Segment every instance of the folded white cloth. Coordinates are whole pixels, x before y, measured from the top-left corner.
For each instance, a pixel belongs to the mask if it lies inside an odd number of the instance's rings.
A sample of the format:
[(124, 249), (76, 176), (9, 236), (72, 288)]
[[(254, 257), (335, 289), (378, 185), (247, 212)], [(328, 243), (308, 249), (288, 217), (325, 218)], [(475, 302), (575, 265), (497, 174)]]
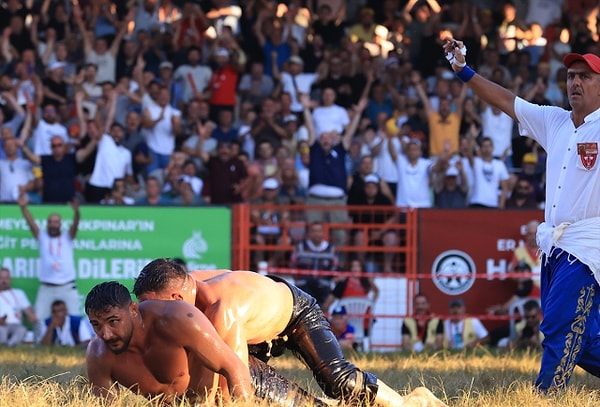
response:
[(575, 257), (591, 269), (600, 285), (600, 217), (595, 217), (571, 223), (565, 221), (554, 228), (544, 222), (538, 226), (537, 235), (537, 243), (543, 253), (549, 256), (553, 247), (559, 248), (564, 250)]

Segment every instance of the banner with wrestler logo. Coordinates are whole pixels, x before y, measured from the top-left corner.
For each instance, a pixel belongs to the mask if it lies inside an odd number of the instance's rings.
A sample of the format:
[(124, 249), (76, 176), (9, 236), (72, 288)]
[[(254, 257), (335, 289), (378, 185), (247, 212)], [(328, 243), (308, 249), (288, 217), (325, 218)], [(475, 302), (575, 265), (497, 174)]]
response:
[(577, 143), (577, 154), (579, 155), (581, 162), (583, 166), (586, 170), (591, 170), (594, 166), (597, 160), (598, 152), (598, 142), (584, 142), (582, 143)]

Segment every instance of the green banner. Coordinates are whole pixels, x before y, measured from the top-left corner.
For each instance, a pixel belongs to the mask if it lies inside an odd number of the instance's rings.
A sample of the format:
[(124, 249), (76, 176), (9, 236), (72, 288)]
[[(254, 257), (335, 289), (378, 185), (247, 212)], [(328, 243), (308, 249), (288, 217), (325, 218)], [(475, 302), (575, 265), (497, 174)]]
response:
[[(229, 208), (215, 207), (156, 207), (82, 206), (80, 207), (81, 217), (74, 249), (78, 288), (83, 298), (96, 283), (108, 280), (117, 280), (132, 289), (134, 279), (145, 265), (153, 259), (161, 257), (179, 257), (186, 261), (189, 269), (201, 269), (230, 268), (231, 256), (231, 212)], [(24, 289), (33, 305), (39, 283), (37, 278), (39, 253), (37, 242), (32, 235), (17, 205), (0, 205), (0, 264), (11, 271), (13, 287)], [(42, 206), (30, 205), (29, 209), (40, 228), (46, 228), (46, 219), (50, 213), (59, 213), (63, 219), (62, 226), (65, 231), (71, 224), (73, 213), (71, 206)]]

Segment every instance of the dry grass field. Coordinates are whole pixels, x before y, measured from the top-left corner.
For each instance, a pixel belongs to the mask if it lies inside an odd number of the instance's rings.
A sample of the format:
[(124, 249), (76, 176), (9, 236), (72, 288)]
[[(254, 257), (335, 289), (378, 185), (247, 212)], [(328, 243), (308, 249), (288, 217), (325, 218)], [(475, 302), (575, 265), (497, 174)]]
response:
[[(536, 377), (540, 355), (527, 353), (497, 354), (480, 349), (472, 353), (438, 353), (427, 355), (391, 354), (349, 354), (348, 358), (362, 368), (373, 372), (389, 385), (403, 392), (424, 384), (450, 406), (555, 407), (597, 407), (600, 403), (600, 380), (577, 369), (567, 391), (551, 396), (541, 396), (532, 391), (531, 384)], [(22, 347), (10, 349), (3, 347), (0, 351), (0, 407), (57, 407), (108, 406), (90, 395), (86, 383), (84, 353), (71, 349), (55, 349)], [(283, 357), (273, 361), (272, 365), (283, 375), (301, 384), (315, 394), (322, 395), (309, 374), (296, 359), (291, 357)], [(156, 401), (149, 401), (124, 391), (122, 398), (109, 406), (149, 407), (159, 405)], [(184, 401), (175, 406), (188, 406)], [(226, 407), (242, 406), (232, 403)]]

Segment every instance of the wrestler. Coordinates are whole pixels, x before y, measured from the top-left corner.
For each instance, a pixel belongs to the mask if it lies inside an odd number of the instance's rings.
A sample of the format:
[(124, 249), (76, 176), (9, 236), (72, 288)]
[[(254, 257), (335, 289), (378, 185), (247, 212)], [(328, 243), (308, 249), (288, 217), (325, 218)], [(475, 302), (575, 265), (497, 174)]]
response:
[(327, 396), (347, 402), (372, 403), (382, 406), (412, 405), (425, 406), (445, 406), (430, 391), (420, 387), (404, 398), (371, 373), (362, 371), (345, 359), (327, 320), (314, 298), (292, 285), (274, 276), (263, 276), (255, 272), (222, 270), (206, 271), (194, 271), (189, 274), (178, 265), (166, 259), (156, 259), (143, 268), (134, 285), (134, 292), (140, 301), (152, 299), (179, 299), (196, 305), (213, 324), (217, 332), (246, 364), (249, 354), (266, 361), (272, 356), (278, 356), (288, 348), (311, 369), (316, 380)]
[[(211, 324), (197, 308), (183, 302), (161, 301), (147, 301), (142, 304), (133, 303), (127, 288), (116, 282), (105, 282), (94, 287), (86, 297), (85, 310), (97, 335), (89, 344), (86, 359), (88, 377), (94, 394), (114, 399), (118, 390), (117, 383), (147, 397), (159, 397), (164, 403), (172, 402), (176, 397), (185, 396), (192, 400), (233, 395), (238, 400), (250, 399), (252, 394), (273, 404), (287, 407), (320, 406), (324, 404), (274, 372), (267, 364), (255, 358), (250, 358), (249, 370), (218, 336)], [(229, 387), (227, 392), (218, 392), (216, 372), (226, 377)]]

